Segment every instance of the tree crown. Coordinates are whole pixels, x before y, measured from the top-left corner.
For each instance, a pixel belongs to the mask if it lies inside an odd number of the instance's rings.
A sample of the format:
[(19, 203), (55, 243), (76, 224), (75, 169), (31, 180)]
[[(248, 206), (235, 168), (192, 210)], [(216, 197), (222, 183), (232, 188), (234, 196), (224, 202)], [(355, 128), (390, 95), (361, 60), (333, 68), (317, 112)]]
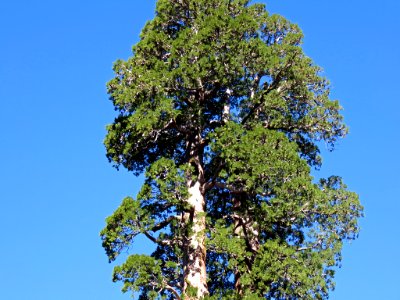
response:
[(303, 35), (299, 27), (280, 16), (268, 14), (264, 5), (241, 0), (158, 0), (155, 18), (146, 24), (130, 58), (125, 61), (119, 60), (114, 64), (115, 78), (108, 83), (108, 92), (118, 114), (113, 124), (109, 125), (105, 142), (108, 160), (137, 174), (146, 171), (146, 180), (137, 198), (126, 198), (113, 215), (107, 219), (107, 225), (101, 234), (108, 257), (113, 260), (130, 245), (138, 234), (143, 234), (158, 247), (151, 256), (132, 255), (122, 266), (115, 268), (114, 280), (124, 281), (124, 291), (141, 291), (141, 299), (191, 299), (200, 290), (190, 285), (190, 275), (196, 262), (204, 263), (209, 281), (203, 283), (205, 296), (214, 299), (325, 299), (333, 286), (334, 267), (340, 263), (342, 240), (355, 238), (358, 232), (357, 218), (363, 214), (356, 194), (348, 191), (341, 178), (334, 176), (316, 183), (310, 174), (310, 168), (320, 166), (319, 141), (324, 141), (333, 147), (336, 141), (347, 133), (340, 111), (339, 102), (329, 98), (329, 82), (321, 74), (321, 70), (303, 52), (301, 46)]

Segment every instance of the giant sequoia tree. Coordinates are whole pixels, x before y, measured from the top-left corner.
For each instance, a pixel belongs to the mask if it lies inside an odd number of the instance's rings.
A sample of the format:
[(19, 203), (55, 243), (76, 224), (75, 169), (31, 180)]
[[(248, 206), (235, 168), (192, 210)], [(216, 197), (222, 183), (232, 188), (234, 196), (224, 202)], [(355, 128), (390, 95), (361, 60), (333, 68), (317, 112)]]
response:
[(105, 142), (108, 158), (118, 167), (122, 166), (137, 175), (145, 172), (145, 182), (136, 199), (128, 197), (107, 221), (101, 235), (106, 252), (111, 262), (126, 248), (134, 247), (136, 236), (143, 235), (156, 245), (152, 255), (132, 255), (114, 270), (114, 280), (124, 282), (123, 291), (139, 292), (142, 299), (325, 299), (333, 286), (334, 269), (340, 263), (342, 241), (355, 238), (358, 232), (357, 219), (363, 213), (357, 195), (347, 190), (341, 179), (335, 176), (315, 182), (309, 169), (320, 166), (319, 145), (323, 143), (333, 146), (347, 131), (340, 114), (340, 104), (329, 97), (329, 83), (320, 73), (320, 69), (301, 51), (302, 33), (296, 25), (277, 15), (270, 15), (262, 4), (252, 4), (246, 0), (158, 0), (155, 18), (146, 24), (130, 59), (114, 63), (115, 78), (108, 83), (108, 92), (119, 115), (109, 127)]

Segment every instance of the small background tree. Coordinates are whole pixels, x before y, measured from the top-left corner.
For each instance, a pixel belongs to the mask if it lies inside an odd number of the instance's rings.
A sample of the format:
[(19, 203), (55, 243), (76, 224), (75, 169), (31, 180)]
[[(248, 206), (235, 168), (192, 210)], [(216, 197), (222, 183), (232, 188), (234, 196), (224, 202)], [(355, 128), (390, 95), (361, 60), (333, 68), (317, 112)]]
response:
[(101, 233), (104, 247), (111, 262), (139, 236), (144, 235), (157, 246), (152, 255), (133, 255), (114, 270), (114, 280), (124, 282), (123, 291), (140, 292), (140, 299), (297, 299), (325, 299), (333, 286), (334, 268), (340, 263), (343, 240), (355, 238), (358, 232), (357, 219), (363, 213), (357, 195), (348, 191), (340, 178), (335, 176), (315, 182), (310, 173), (311, 167), (320, 167), (319, 141), (324, 140), (332, 149), (337, 139), (348, 133), (342, 121), (339, 102), (329, 99), (329, 83), (321, 74), (320, 69), (301, 50), (302, 34), (299, 28), (282, 17), (268, 14), (264, 5), (242, 0), (158, 0), (155, 18), (146, 24), (139, 43), (133, 47), (133, 56), (125, 61), (117, 61), (114, 66), (115, 78), (108, 83), (108, 92), (119, 115), (109, 127), (106, 139), (107, 156), (117, 167), (122, 166), (137, 175), (145, 172), (145, 182), (136, 199), (128, 197), (107, 221), (107, 225)]

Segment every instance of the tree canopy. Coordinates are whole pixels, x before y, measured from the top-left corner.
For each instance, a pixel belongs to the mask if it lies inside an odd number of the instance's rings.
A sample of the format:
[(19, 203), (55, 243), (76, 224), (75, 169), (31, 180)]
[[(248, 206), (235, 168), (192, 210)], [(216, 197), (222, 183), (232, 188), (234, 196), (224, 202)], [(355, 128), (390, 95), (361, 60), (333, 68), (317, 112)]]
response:
[(154, 19), (146, 24), (130, 59), (117, 61), (114, 66), (115, 76), (108, 84), (108, 92), (119, 115), (109, 127), (105, 143), (109, 160), (117, 167), (123, 167), (137, 175), (145, 173), (145, 182), (136, 198), (127, 197), (110, 217), (101, 233), (103, 244), (110, 261), (135, 242), (135, 237), (142, 234), (157, 246), (151, 255), (132, 255), (114, 270), (114, 281), (123, 281), (123, 291), (139, 292), (141, 299), (325, 299), (334, 285), (335, 268), (340, 264), (342, 244), (345, 239), (354, 239), (358, 233), (357, 219), (363, 214), (356, 194), (348, 190), (340, 177), (334, 176), (317, 181), (310, 175), (311, 169), (321, 166), (319, 146), (324, 142), (333, 149), (335, 142), (346, 135), (347, 129), (343, 122), (338, 101), (330, 99), (329, 81), (321, 75), (321, 69), (303, 53), (301, 46), (303, 35), (298, 26), (278, 15), (269, 14), (264, 5), (242, 0), (158, 0)]

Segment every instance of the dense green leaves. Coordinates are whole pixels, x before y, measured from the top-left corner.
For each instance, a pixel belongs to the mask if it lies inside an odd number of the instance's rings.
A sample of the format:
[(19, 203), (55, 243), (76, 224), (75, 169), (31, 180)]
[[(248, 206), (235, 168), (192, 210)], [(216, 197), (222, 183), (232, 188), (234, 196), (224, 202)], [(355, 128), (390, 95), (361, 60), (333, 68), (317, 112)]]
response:
[[(146, 180), (136, 199), (126, 198), (114, 214), (107, 219), (107, 225), (101, 233), (103, 245), (110, 260), (114, 260), (124, 249), (129, 249), (137, 235), (142, 234), (155, 243), (156, 249), (151, 256), (130, 256), (126, 262), (115, 269), (114, 280), (124, 282), (124, 291), (140, 292), (142, 299), (195, 299), (189, 295), (198, 293), (188, 283), (189, 269), (196, 258), (205, 261), (207, 272), (207, 290), (202, 295), (212, 299), (326, 299), (334, 284), (334, 272), (340, 263), (343, 240), (356, 238), (358, 231), (357, 219), (363, 214), (356, 193), (350, 192), (337, 175), (317, 182), (310, 174), (311, 167), (320, 167), (319, 145), (321, 141), (333, 147), (336, 141), (347, 133), (340, 111), (340, 104), (329, 97), (329, 82), (321, 74), (321, 70), (301, 49), (303, 35), (298, 26), (277, 15), (270, 15), (263, 5), (241, 0), (158, 0), (156, 15), (143, 29), (139, 43), (134, 46), (132, 57), (125, 61), (119, 60), (114, 64), (115, 78), (108, 83), (108, 92), (118, 114), (113, 124), (109, 125), (106, 140), (107, 156), (117, 167), (123, 166), (137, 175), (145, 172)], [(202, 243), (204, 238), (207, 255), (203, 254)]]

